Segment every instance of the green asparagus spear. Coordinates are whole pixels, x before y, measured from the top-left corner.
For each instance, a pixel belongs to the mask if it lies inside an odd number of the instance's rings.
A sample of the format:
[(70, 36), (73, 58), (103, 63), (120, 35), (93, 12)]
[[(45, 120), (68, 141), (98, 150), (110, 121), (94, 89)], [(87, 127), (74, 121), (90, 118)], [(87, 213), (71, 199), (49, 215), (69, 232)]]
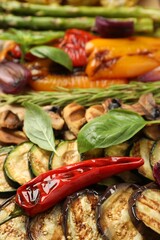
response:
[(92, 8), (88, 6), (82, 6), (78, 7), (72, 6), (47, 5), (42, 5), (27, 3), (22, 3), (14, 1), (10, 1), (8, 4), (8, 0), (6, 3), (1, 2), (0, 5), (0, 10), (3, 12), (7, 12), (22, 15), (48, 16), (57, 17), (74, 17), (83, 16), (94, 17), (98, 15), (110, 18), (125, 18), (134, 17), (138, 18), (149, 17), (157, 21), (160, 21), (160, 13), (159, 9), (152, 9), (144, 8), (139, 6), (131, 7), (120, 7), (116, 8), (112, 7), (112, 8), (97, 6)]
[(90, 29), (94, 24), (94, 18), (83, 17), (79, 18), (61, 18), (45, 17), (41, 17), (27, 16), (25, 17), (17, 16), (9, 14), (0, 14), (0, 28), (10, 28), (8, 27), (23, 29), (43, 30), (64, 30), (70, 28), (76, 28), (74, 27), (81, 29), (90, 30)]
[[(0, 27), (1, 29), (8, 28), (27, 29), (36, 30), (65, 30), (70, 28), (74, 28), (86, 30), (90, 30), (94, 27), (95, 19), (95, 18), (86, 17), (70, 18), (59, 18), (45, 17), (25, 16), (26, 17), (17, 16), (9, 14), (0, 14)], [(127, 18), (126, 21), (131, 20), (133, 20), (135, 28), (135, 33), (152, 33), (154, 30), (154, 24), (151, 18), (143, 18), (139, 19), (133, 18)]]

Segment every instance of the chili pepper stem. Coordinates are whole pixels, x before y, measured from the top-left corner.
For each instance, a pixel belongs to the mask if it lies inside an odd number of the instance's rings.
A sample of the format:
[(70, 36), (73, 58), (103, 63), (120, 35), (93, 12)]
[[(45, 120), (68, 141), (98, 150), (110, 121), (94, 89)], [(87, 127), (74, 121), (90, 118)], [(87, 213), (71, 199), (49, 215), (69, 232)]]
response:
[(12, 219), (25, 214), (24, 213), (24, 212), (22, 208), (17, 204), (16, 204), (14, 209), (5, 219), (0, 222), (0, 226), (1, 225), (7, 222)]

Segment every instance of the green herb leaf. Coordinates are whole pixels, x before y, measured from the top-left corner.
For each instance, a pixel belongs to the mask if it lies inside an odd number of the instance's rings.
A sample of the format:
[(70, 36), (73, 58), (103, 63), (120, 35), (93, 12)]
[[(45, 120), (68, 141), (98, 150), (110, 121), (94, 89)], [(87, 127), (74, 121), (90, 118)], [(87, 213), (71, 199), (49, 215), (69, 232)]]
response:
[(55, 151), (55, 144), (54, 135), (50, 119), (46, 112), (40, 107), (34, 104), (27, 102), (26, 102), (23, 104), (26, 109), (26, 112), (24, 122), (24, 129), (27, 136), (30, 140), (32, 142), (36, 144), (41, 148), (50, 151)]
[(7, 31), (1, 32), (0, 37), (0, 39), (7, 40), (12, 40), (21, 45), (25, 45), (30, 46), (40, 45), (48, 42), (54, 39), (56, 39), (64, 36), (64, 32), (62, 31), (40, 31), (42, 32), (34, 31), (34, 32), (30, 30), (19, 30), (12, 28)]
[(129, 139), (142, 129), (148, 122), (144, 120), (141, 116), (133, 112), (121, 109), (116, 109), (110, 111), (106, 114), (96, 118), (85, 125), (80, 131), (78, 135), (78, 148), (80, 153), (82, 153), (94, 148), (105, 148), (114, 145), (119, 144)]
[(64, 36), (64, 32), (62, 31), (55, 32), (53, 31), (43, 31), (39, 32), (35, 31), (35, 32), (28, 30), (19, 30), (12, 28), (7, 31), (1, 33), (0, 35), (0, 39), (5, 40), (12, 40), (15, 42), (20, 45), (22, 53), (22, 61), (24, 56), (27, 53), (31, 47), (32, 46), (44, 44), (54, 39), (56, 39)]
[(47, 46), (38, 46), (30, 49), (30, 52), (34, 55), (40, 58), (48, 58), (57, 63), (60, 64), (69, 70), (72, 71), (72, 62), (68, 54), (66, 53), (62, 50), (58, 48)]

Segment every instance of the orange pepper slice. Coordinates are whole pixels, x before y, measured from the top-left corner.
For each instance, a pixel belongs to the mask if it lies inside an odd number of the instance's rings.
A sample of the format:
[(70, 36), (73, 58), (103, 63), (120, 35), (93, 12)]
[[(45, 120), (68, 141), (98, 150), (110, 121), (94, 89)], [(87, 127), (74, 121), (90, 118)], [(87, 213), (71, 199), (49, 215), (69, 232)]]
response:
[(160, 42), (158, 38), (144, 37), (131, 37), (133, 38), (115, 39), (102, 39), (98, 38), (90, 41), (86, 44), (86, 52), (88, 57), (88, 61), (85, 72), (91, 80), (104, 79), (108, 79), (113, 78), (111, 79), (122, 78), (133, 78), (137, 77), (142, 74), (146, 73), (160, 65)]
[(148, 56), (138, 55), (133, 56), (129, 56), (125, 55), (127, 56), (123, 56), (118, 59), (114, 59), (109, 62), (108, 60), (108, 67), (106, 67), (107, 63), (107, 61), (106, 60), (106, 65), (103, 66), (102, 62), (99, 62), (99, 66), (95, 66), (97, 65), (92, 63), (94, 62), (89, 62), (89, 63), (86, 68), (86, 72), (90, 79), (94, 81), (107, 78), (107, 79), (126, 78), (135, 78), (138, 76), (146, 73), (160, 65), (155, 59)]
[(57, 75), (52, 75), (50, 74), (42, 78), (35, 80), (31, 80), (30, 79), (29, 84), (33, 90), (40, 91), (54, 91), (58, 88), (56, 87), (70, 88), (68, 89), (77, 88), (106, 88), (112, 85), (121, 84), (127, 84), (129, 80), (125, 79), (118, 79), (94, 81), (90, 81), (90, 79), (86, 76), (72, 76), (74, 75), (69, 76)]
[(160, 50), (160, 43), (159, 38), (144, 37), (136, 37), (117, 39), (106, 39), (98, 38), (91, 40), (87, 43), (85, 48), (87, 56), (89, 57), (89, 59), (96, 55), (97, 53), (103, 51), (101, 52), (106, 51), (106, 59), (121, 56), (132, 54), (135, 54), (146, 53), (150, 51), (152, 52), (155, 51)]

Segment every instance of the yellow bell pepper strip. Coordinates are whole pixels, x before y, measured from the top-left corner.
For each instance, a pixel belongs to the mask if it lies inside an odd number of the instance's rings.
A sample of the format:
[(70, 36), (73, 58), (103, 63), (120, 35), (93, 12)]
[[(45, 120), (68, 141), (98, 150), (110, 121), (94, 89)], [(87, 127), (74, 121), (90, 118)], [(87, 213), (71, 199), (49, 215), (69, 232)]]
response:
[(89, 78), (94, 81), (104, 79), (113, 79), (120, 78), (129, 79), (135, 78), (155, 68), (160, 65), (160, 57), (159, 59), (160, 51), (160, 42), (158, 38), (146, 37), (140, 37), (136, 36), (138, 37), (134, 37), (122, 39), (102, 39), (98, 38), (90, 41), (86, 44), (86, 53), (88, 57), (88, 62), (85, 71)]

